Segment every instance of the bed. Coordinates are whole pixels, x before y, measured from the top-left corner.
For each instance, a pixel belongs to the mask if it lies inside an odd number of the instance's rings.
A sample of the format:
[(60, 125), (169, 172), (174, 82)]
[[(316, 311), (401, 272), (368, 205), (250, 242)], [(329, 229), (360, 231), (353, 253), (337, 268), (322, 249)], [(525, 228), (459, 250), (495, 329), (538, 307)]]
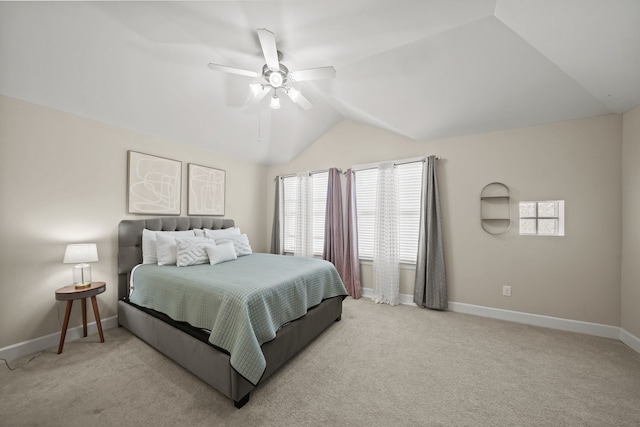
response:
[[(268, 264), (283, 261), (303, 262), (290, 267), (290, 271), (321, 266), (325, 271), (328, 263), (324, 261), (266, 254), (253, 254), (213, 266), (220, 287), (241, 288), (242, 294), (228, 296), (224, 293), (225, 303), (216, 305), (205, 298), (200, 298), (204, 305), (213, 307), (214, 314), (202, 309), (195, 315), (196, 309), (172, 309), (156, 302), (152, 307), (148, 301), (156, 291), (150, 293), (150, 288), (175, 292), (176, 286), (164, 282), (170, 275), (186, 273), (201, 287), (208, 287), (202, 281), (212, 275), (209, 264), (189, 267), (143, 265), (142, 241), (143, 231), (225, 230), (235, 227), (234, 220), (215, 217), (161, 217), (149, 219), (122, 220), (118, 229), (118, 323), (147, 343), (197, 376), (233, 401), (238, 409), (249, 401), (250, 393), (310, 342), (336, 321), (341, 320), (342, 304), (346, 292), (336, 272), (326, 271), (323, 276), (337, 276), (338, 285), (333, 279), (327, 290), (318, 291), (318, 279), (296, 278), (293, 285), (274, 277), (279, 287), (273, 294), (261, 283), (248, 282), (253, 276), (271, 277)], [(278, 309), (266, 309), (270, 318), (247, 321), (236, 312), (248, 312), (254, 318), (266, 299)], [(303, 311), (298, 307), (291, 308), (281, 297), (300, 293), (298, 298), (307, 302)], [(234, 300), (241, 300), (251, 308), (227, 309)], [(236, 270), (244, 272), (231, 287), (227, 287)], [(235, 339), (228, 339), (227, 329), (240, 330)], [(247, 323), (260, 325), (266, 322), (267, 327), (248, 328)], [(133, 292), (130, 296), (131, 272), (134, 271)], [(206, 326), (211, 320), (213, 327)], [(233, 292), (227, 289), (218, 292)], [(280, 266), (277, 270), (288, 270)]]

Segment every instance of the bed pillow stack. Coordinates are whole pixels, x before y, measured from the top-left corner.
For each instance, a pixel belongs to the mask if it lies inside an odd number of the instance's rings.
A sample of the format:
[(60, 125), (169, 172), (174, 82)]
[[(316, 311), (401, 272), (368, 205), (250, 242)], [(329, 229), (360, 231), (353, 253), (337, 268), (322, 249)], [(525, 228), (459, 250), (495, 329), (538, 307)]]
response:
[(237, 257), (251, 254), (252, 250), (247, 235), (241, 233), (240, 229), (236, 227), (214, 230), (159, 231), (143, 230), (142, 248), (143, 252), (143, 264), (175, 265), (179, 267), (203, 264), (208, 262), (213, 265), (226, 261), (237, 259)]
[(142, 240), (143, 264), (158, 264), (158, 257), (157, 236), (160, 235), (176, 237), (194, 237), (195, 235), (194, 230), (178, 231), (152, 231), (144, 228)]
[(205, 229), (204, 235), (207, 237), (213, 238), (218, 245), (225, 243), (232, 243), (238, 257), (252, 254), (252, 249), (247, 234), (242, 234), (239, 228), (229, 228), (231, 229), (217, 230), (211, 230)]

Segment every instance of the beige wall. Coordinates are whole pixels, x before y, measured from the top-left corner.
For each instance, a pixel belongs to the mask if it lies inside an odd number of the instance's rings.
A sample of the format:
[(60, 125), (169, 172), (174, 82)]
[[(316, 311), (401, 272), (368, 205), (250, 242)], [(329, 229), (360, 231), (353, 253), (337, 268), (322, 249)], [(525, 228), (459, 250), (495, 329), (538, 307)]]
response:
[[(133, 150), (183, 161), (182, 212), (186, 216), (186, 166), (190, 162), (226, 170), (226, 217), (234, 218), (250, 238), (255, 250), (266, 250), (262, 213), (266, 202), (263, 190), (266, 167), (239, 161), (175, 142), (160, 139), (5, 97), (0, 97), (0, 225), (2, 232), (0, 247), (0, 348), (59, 331), (64, 312), (64, 303), (55, 302), (54, 290), (70, 283), (72, 265), (61, 264), (65, 245), (72, 242), (91, 241), (97, 243), (100, 261), (92, 265), (93, 279), (108, 282), (107, 291), (98, 297), (102, 318), (116, 315), (117, 285), (116, 261), (117, 249), (117, 225), (121, 219), (138, 217), (127, 214), (126, 197), (127, 150)], [(78, 303), (73, 310), (72, 327), (81, 324)]]
[[(435, 154), (443, 158), (439, 162), (439, 183), (443, 214), (450, 301), (618, 326), (620, 322), (621, 190), (621, 160), (622, 122), (620, 116), (612, 115), (587, 119), (433, 141), (417, 142), (398, 135), (350, 121), (340, 123), (289, 164), (269, 167), (267, 193), (273, 194), (273, 177), (278, 174), (337, 167), (344, 169), (357, 164)], [(519, 200), (540, 200), (561, 199), (566, 201), (566, 237), (522, 237), (518, 235), (517, 204)], [(511, 188), (513, 225), (510, 231), (500, 236), (487, 235), (481, 228), (479, 221), (479, 195), (483, 186), (494, 181), (502, 182)], [(405, 294), (413, 294), (413, 270), (402, 270), (400, 290)], [(371, 266), (363, 265), (363, 287), (372, 288)], [(267, 234), (269, 239), (274, 201), (268, 197)], [(502, 297), (502, 285), (512, 285), (512, 297)]]
[(623, 199), (622, 222), (623, 226), (622, 249), (622, 281), (621, 292), (622, 296), (621, 317), (621, 327), (636, 337), (640, 337), (640, 223), (639, 219), (640, 211), (640, 106), (623, 115), (623, 176), (622, 183)]
[[(268, 250), (273, 210), (273, 177), (278, 174), (335, 167), (345, 169), (356, 164), (433, 154), (440, 155), (439, 174), (451, 301), (620, 326), (640, 337), (640, 268), (636, 262), (640, 254), (640, 227), (634, 217), (640, 208), (640, 165), (640, 108), (622, 116), (609, 116), (440, 140), (419, 142), (356, 122), (342, 121), (289, 164), (269, 168), (235, 160), (173, 141), (164, 140), (5, 97), (0, 97), (0, 225), (3, 238), (0, 247), (0, 348), (59, 331), (65, 307), (54, 299), (54, 290), (69, 283), (72, 267), (61, 263), (66, 243), (77, 241), (96, 241), (101, 260), (93, 265), (93, 278), (108, 282), (108, 291), (99, 297), (103, 319), (116, 314), (116, 226), (121, 219), (137, 217), (126, 213), (126, 151), (133, 150), (183, 161), (183, 178), (189, 161), (227, 170), (226, 217), (234, 218), (249, 235), (255, 251)], [(567, 235), (561, 238), (519, 237), (516, 220), (508, 234), (490, 237), (479, 228), (479, 194), (483, 185), (500, 180), (512, 189), (514, 216), (519, 199), (566, 199)], [(413, 271), (405, 268), (401, 275), (401, 293), (412, 294)], [(371, 288), (371, 266), (363, 265), (363, 286)], [(512, 298), (501, 296), (502, 285), (512, 285)], [(71, 326), (80, 325), (79, 310), (75, 306)], [(183, 216), (186, 209), (186, 180), (183, 186)], [(624, 243), (619, 218), (623, 217)], [(622, 290), (620, 263), (622, 257)]]

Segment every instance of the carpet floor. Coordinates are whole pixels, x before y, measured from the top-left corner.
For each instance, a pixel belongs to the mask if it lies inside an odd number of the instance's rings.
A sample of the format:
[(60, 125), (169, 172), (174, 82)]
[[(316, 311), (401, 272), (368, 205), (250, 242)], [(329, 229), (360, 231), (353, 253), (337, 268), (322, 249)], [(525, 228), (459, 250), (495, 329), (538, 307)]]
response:
[(97, 335), (66, 343), (61, 356), (53, 346), (29, 361), (34, 355), (10, 362), (14, 371), (0, 365), (0, 426), (417, 426), (640, 426), (640, 355), (620, 341), (449, 312), (436, 312), (409, 306), (380, 306), (366, 299), (347, 299), (344, 303), (342, 321), (335, 323), (275, 374), (252, 392), (250, 402), (238, 411), (227, 398), (123, 329), (116, 328), (105, 331), (105, 343), (100, 344)]

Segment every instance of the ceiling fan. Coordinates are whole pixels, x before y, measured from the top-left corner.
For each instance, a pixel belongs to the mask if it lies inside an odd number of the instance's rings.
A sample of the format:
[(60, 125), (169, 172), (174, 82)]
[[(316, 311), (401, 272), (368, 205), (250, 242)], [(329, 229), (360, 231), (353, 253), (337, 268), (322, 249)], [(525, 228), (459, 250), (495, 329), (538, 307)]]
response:
[(273, 91), (270, 103), (272, 109), (280, 109), (280, 102), (277, 91), (284, 92), (295, 103), (305, 110), (312, 108), (312, 104), (295, 88), (291, 84), (295, 82), (314, 80), (329, 79), (335, 77), (336, 71), (333, 66), (328, 66), (294, 71), (290, 71), (285, 65), (281, 64), (282, 54), (276, 47), (275, 34), (266, 29), (257, 29), (259, 40), (266, 63), (262, 68), (261, 72), (250, 71), (224, 65), (209, 63), (208, 67), (214, 70), (251, 77), (260, 77), (260, 83), (250, 84), (252, 96), (247, 104), (255, 104), (262, 100), (265, 96)]

